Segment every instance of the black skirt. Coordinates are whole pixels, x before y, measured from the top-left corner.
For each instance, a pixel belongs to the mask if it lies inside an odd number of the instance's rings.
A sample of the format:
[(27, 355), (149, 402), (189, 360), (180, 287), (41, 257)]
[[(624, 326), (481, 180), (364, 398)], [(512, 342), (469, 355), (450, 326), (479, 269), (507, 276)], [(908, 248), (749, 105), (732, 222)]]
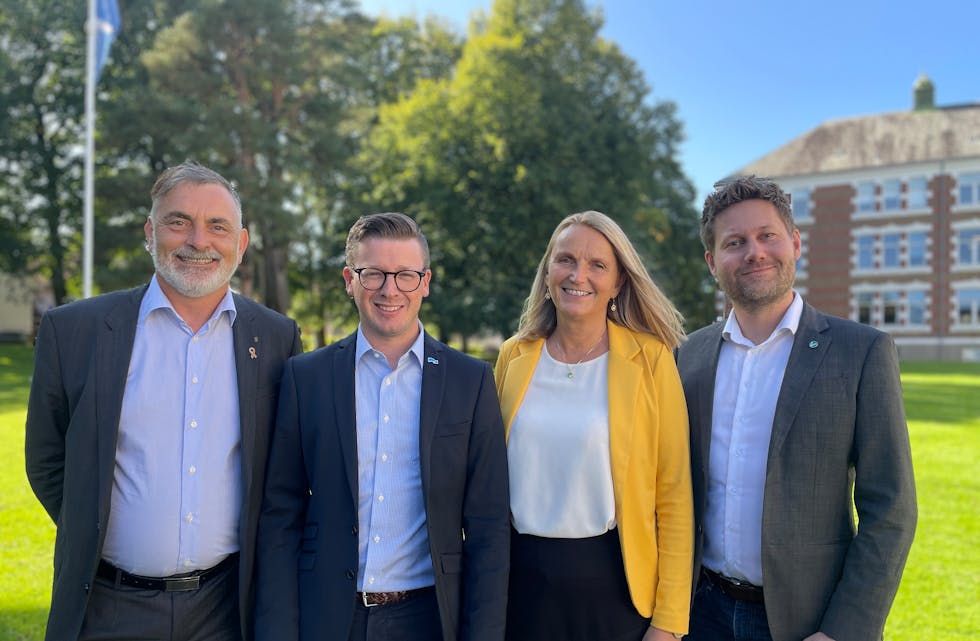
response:
[(510, 576), (506, 641), (640, 641), (649, 626), (649, 620), (637, 612), (630, 598), (617, 530), (613, 529), (603, 535), (580, 539), (546, 538), (512, 532)]

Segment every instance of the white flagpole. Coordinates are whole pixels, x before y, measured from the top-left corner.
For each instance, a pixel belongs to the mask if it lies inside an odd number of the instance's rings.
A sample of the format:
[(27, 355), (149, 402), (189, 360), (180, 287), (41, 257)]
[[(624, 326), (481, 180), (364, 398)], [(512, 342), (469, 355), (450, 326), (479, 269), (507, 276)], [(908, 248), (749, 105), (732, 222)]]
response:
[(83, 247), (83, 298), (89, 298), (92, 294), (93, 251), (94, 235), (94, 150), (96, 63), (96, 49), (97, 27), (96, 0), (88, 0), (87, 39), (85, 108), (84, 192)]

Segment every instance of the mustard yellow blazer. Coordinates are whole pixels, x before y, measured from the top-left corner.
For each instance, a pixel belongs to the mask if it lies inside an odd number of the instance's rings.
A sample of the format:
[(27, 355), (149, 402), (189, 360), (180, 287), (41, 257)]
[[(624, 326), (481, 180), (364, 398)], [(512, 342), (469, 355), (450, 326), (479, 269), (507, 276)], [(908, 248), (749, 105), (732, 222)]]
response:
[[(689, 450), (688, 417), (684, 395), (672, 352), (652, 335), (634, 332), (609, 321), (608, 389), (611, 463), (617, 523), (628, 586), (634, 606), (641, 615), (652, 618), (651, 625), (670, 632), (687, 633), (692, 586), (693, 546), (693, 505)], [(545, 340), (522, 341), (512, 338), (503, 343), (495, 368), (495, 377), (507, 436), (531, 379)]]

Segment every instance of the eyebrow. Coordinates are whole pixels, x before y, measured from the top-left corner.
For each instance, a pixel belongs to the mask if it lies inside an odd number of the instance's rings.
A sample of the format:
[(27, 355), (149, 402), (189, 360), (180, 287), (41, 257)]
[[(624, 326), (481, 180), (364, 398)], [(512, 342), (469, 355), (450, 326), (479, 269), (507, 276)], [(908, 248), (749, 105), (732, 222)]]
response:
[[(176, 210), (164, 214), (160, 219), (161, 222), (174, 219), (186, 220), (193, 223), (193, 217), (182, 211)], [(205, 219), (205, 223), (223, 223), (231, 225), (236, 224), (231, 220), (225, 217), (217, 216), (213, 216)]]

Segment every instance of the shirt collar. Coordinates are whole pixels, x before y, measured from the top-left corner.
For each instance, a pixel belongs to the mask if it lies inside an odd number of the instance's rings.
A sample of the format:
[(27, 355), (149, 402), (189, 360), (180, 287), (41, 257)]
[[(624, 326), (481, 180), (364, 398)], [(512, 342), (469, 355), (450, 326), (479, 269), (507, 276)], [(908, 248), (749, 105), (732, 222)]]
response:
[[(803, 309), (803, 301), (801, 296), (794, 290), (791, 304), (776, 327), (767, 339), (760, 344), (765, 344), (775, 336), (788, 332), (791, 335), (795, 336), (801, 317)], [(733, 309), (729, 314), (722, 332), (723, 339), (734, 343), (751, 347), (756, 346), (753, 342), (745, 338), (737, 321)]]
[[(424, 327), (420, 319), (418, 321), (419, 333), (415, 340), (407, 352), (413, 354), (420, 365), (424, 362)], [(378, 351), (370, 343), (363, 333), (360, 323), (357, 330), (355, 358), (355, 362), (359, 362), (365, 353), (372, 351)]]
[[(155, 273), (152, 277), (141, 303), (138, 319), (138, 324), (143, 325), (146, 318), (151, 312), (160, 309), (169, 309), (175, 318), (182, 320), (159, 285), (157, 276)], [(224, 312), (228, 312), (229, 325), (233, 327), (237, 313), (231, 288), (229, 286), (208, 322), (212, 321)]]

